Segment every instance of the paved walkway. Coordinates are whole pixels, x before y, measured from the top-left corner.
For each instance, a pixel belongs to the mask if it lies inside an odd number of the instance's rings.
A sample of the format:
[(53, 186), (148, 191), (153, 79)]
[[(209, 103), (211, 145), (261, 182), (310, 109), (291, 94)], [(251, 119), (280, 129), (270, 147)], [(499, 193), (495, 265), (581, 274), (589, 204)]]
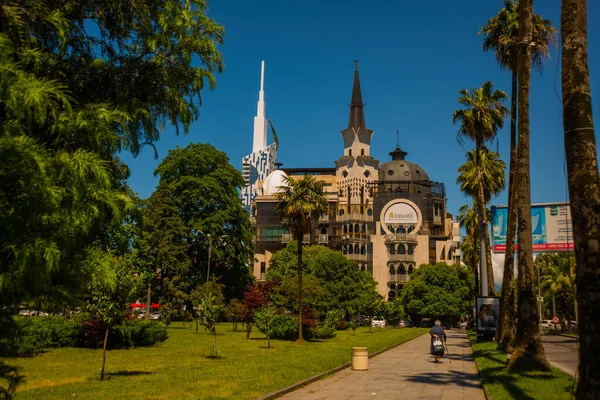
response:
[(461, 334), (456, 330), (449, 330), (447, 343), (451, 359), (443, 358), (439, 364), (433, 363), (433, 357), (429, 354), (430, 336), (426, 334), (369, 359), (369, 371), (353, 371), (349, 368), (280, 397), (287, 400), (306, 399), (329, 399), (333, 400), (352, 399), (412, 399), (435, 400), (481, 400), (485, 399), (482, 387), (477, 376), (470, 345), (466, 334)]
[(542, 335), (542, 341), (548, 361), (554, 366), (573, 376), (575, 375), (578, 365), (578, 339), (564, 336), (554, 335)]

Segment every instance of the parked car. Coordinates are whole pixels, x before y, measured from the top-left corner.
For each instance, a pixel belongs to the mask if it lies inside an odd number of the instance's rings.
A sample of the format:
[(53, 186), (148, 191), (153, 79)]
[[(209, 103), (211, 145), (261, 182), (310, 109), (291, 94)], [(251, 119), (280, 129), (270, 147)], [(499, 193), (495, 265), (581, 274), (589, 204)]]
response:
[(385, 328), (386, 324), (385, 319), (381, 316), (375, 316), (372, 318), (371, 325), (372, 327), (376, 327)]
[(158, 311), (155, 311), (151, 312), (149, 319), (152, 320), (158, 320), (160, 317), (160, 313)]
[(426, 328), (433, 327), (434, 325), (434, 321), (430, 318), (423, 318), (420, 323), (420, 327), (422, 328)]
[(556, 323), (551, 320), (541, 320), (539, 326), (540, 330), (549, 331), (554, 330), (558, 330), (560, 331), (562, 327), (561, 327), (560, 323)]
[(18, 314), (18, 315), (23, 316), (30, 316), (30, 310), (20, 310)]
[(412, 321), (405, 319), (400, 321), (399, 324), (400, 327), (413, 327), (414, 325)]

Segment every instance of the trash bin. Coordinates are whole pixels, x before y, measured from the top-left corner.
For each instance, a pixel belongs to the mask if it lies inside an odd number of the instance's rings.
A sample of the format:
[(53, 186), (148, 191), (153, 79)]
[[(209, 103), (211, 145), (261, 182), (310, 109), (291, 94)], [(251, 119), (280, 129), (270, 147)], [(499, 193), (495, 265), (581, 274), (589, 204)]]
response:
[(352, 370), (363, 371), (368, 370), (368, 352), (367, 347), (352, 347)]

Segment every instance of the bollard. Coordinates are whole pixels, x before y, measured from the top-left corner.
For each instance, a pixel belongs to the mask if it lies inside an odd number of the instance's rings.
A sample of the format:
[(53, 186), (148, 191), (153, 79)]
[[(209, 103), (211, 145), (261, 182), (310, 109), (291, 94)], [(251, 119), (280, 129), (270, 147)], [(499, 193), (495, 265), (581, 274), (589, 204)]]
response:
[(368, 352), (367, 347), (352, 347), (352, 370), (363, 371), (368, 370)]

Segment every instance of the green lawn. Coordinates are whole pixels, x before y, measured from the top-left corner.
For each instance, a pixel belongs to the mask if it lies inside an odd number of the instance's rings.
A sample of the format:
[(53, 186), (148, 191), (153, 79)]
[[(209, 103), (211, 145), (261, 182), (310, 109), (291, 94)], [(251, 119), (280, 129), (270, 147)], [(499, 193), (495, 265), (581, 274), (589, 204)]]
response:
[(506, 370), (506, 354), (497, 350), (497, 344), (489, 342), (485, 343), (476, 343), (474, 334), (470, 335), (473, 345), (473, 354), (479, 366), (484, 386), (494, 400), (508, 400), (519, 399), (532, 400), (536, 399), (543, 400), (549, 400), (570, 399), (573, 386), (573, 377), (554, 367), (550, 373), (538, 372), (510, 372)]
[(353, 336), (351, 330), (339, 331), (335, 339), (310, 342), (300, 345), (285, 341), (271, 341), (271, 349), (266, 348), (267, 342), (259, 332), (253, 331), (250, 340), (246, 339), (245, 332), (233, 332), (230, 324), (219, 324), (217, 340), (220, 358), (216, 360), (209, 358), (213, 338), (203, 330), (196, 334), (193, 324), (183, 323), (173, 323), (169, 329), (170, 339), (153, 347), (127, 350), (112, 350), (107, 353), (107, 369), (111, 379), (107, 381), (98, 381), (103, 351), (71, 348), (54, 349), (35, 357), (11, 360), (11, 364), (19, 364), (28, 381), (17, 393), (17, 399), (63, 399), (67, 398), (128, 399), (182, 399), (186, 398), (203, 399), (253, 399), (350, 361), (352, 346), (366, 346), (371, 353), (396, 343), (402, 342), (425, 333), (427, 329), (414, 328), (396, 329), (373, 329), (373, 333), (368, 333), (368, 328), (360, 328)]

